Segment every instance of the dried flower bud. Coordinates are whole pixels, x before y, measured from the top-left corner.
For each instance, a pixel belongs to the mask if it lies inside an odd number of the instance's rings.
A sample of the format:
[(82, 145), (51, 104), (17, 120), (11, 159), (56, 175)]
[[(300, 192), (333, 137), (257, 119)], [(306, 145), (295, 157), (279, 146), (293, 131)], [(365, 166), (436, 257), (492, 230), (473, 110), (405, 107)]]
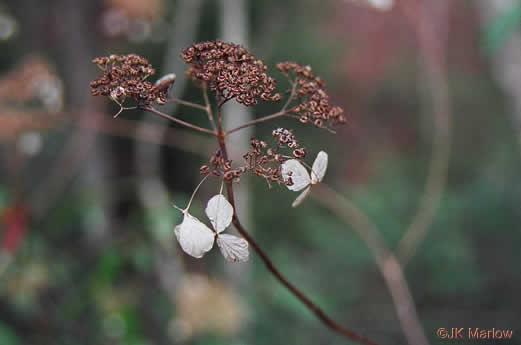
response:
[(123, 87), (119, 86), (118, 86), (110, 92), (110, 98), (114, 101), (118, 103), (123, 103), (126, 95), (125, 89)]
[(301, 148), (302, 149), (297, 149), (293, 151), (293, 156), (297, 158), (303, 158), (305, 157), (307, 153), (305, 149)]
[(297, 148), (299, 146), (298, 142), (294, 140), (294, 141), (289, 142), (287, 146), (290, 148)]
[(204, 165), (200, 167), (200, 174), (205, 175), (206, 175), (210, 172), (210, 168), (206, 165)]
[(228, 172), (224, 173), (223, 177), (225, 181), (229, 181), (234, 180), (232, 179), (236, 176), (234, 176), (233, 171), (226, 171)]
[(223, 169), (226, 171), (230, 170), (232, 166), (231, 167), (231, 163), (230, 161), (226, 161), (223, 165)]

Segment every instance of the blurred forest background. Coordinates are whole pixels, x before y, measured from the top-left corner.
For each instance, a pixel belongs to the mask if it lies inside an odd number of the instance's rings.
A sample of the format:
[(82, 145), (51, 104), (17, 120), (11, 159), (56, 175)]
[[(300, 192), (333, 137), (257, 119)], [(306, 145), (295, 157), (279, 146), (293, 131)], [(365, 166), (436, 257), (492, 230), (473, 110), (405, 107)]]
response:
[[(175, 71), (178, 77), (173, 92), (177, 97), (202, 104), (201, 92), (182, 76), (186, 66), (178, 55), (193, 42), (220, 39), (242, 43), (267, 64), (282, 92), (287, 86), (274, 65), (287, 60), (309, 65), (327, 82), (332, 101), (344, 107), (350, 122), (334, 135), (282, 119), (278, 124), (292, 128), (314, 155), (321, 149), (329, 152), (329, 168), (324, 182), (339, 194), (321, 188), (297, 210), (290, 207), (295, 194), (282, 187), (268, 189), (264, 181), (246, 177), (238, 198), (240, 216), (283, 273), (340, 323), (382, 344), (446, 344), (435, 335), (438, 328), (469, 327), (513, 329), (515, 338), (509, 344), (521, 344), (521, 35), (521, 2), (517, 0), (326, 0), (252, 1), (240, 0), (3, 0), (0, 5), (0, 345), (188, 344), (201, 345), (290, 344), (346, 344), (346, 340), (325, 327), (267, 271), (254, 252), (248, 264), (228, 264), (215, 250), (199, 261), (181, 253), (172, 230), (182, 216), (171, 204), (184, 205), (200, 178), (199, 168), (217, 146), (206, 138), (138, 111), (128, 111), (112, 120), (119, 107), (105, 99), (90, 97), (89, 82), (99, 72), (90, 61), (96, 56), (136, 53), (148, 58), (161, 75)], [(228, 110), (229, 123), (276, 112), (279, 105), (261, 104), (253, 110), (232, 105)], [(236, 139), (237, 157), (248, 150), (248, 135), (266, 138), (276, 124), (265, 124)], [(205, 126), (205, 117), (191, 108), (167, 105), (164, 111)], [(208, 183), (195, 200), (194, 211), (198, 216), (216, 187)], [(391, 270), (377, 254), (394, 252), (398, 265)]]

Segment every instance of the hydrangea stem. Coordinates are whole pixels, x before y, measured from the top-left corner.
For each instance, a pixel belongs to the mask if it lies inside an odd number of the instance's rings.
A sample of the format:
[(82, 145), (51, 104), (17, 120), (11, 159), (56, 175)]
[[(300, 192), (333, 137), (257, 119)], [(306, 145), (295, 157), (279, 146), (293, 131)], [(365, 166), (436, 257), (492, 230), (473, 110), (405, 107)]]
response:
[[(242, 225), (238, 217), (236, 212), (234, 212), (232, 222), (241, 236), (245, 238), (253, 249), (259, 256), (264, 263), (266, 267), (275, 277), (283, 285), (296, 297), (323, 323), (329, 328), (349, 339), (367, 345), (377, 345), (376, 343), (360, 335), (355, 332), (344, 327), (336, 322), (308, 297), (287, 279), (282, 274), (276, 267), (269, 257), (259, 245), (250, 235)], [(225, 139), (226, 133), (222, 130), (221, 121), (219, 121), (217, 136), (219, 146), (225, 160), (228, 160), (228, 154)], [(226, 181), (228, 200), (234, 209), (236, 209), (235, 204), (233, 186), (233, 181)], [(221, 109), (219, 107), (218, 112), (218, 120), (222, 117)]]
[(168, 115), (150, 106), (146, 106), (142, 108), (142, 109), (164, 118), (170, 121), (181, 125), (192, 129), (197, 131), (209, 134), (216, 136), (217, 134), (216, 132), (211, 130), (200, 127), (184, 121), (174, 117)]

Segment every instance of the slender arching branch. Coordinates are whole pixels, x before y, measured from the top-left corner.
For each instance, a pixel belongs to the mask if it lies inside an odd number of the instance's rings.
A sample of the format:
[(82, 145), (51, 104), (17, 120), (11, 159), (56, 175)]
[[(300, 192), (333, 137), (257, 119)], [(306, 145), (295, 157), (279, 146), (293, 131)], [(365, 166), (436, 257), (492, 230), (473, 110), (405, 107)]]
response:
[(172, 122), (179, 124), (197, 131), (209, 134), (216, 136), (218, 134), (217, 133), (211, 130), (206, 129), (192, 124), (171, 116), (164, 113), (150, 106), (145, 106), (140, 109), (142, 109), (148, 111), (154, 114), (164, 118)]
[(206, 111), (206, 107), (203, 105), (187, 101), (177, 98), (172, 97), (172, 98), (168, 99), (178, 104), (197, 109), (201, 110)]
[[(452, 113), (449, 90), (445, 52), (445, 38), (441, 37), (436, 27), (445, 27), (448, 16), (448, 8), (444, 8), (445, 14), (441, 17), (443, 24), (435, 25), (432, 17), (424, 7), (425, 2), (418, 1), (403, 0), (399, 2), (406, 18), (410, 20), (417, 37), (421, 54), (424, 60), (425, 74), (425, 81), (428, 87), (432, 105), (432, 113), (434, 124), (431, 160), (423, 194), (421, 197), (417, 211), (404, 235), (397, 246), (396, 252), (401, 264), (406, 265), (427, 233), (433, 221), (440, 204), (444, 189), (447, 182), (451, 148), (452, 126)], [(444, 2), (440, 2), (438, 6), (447, 6)]]
[(289, 110), (282, 110), (282, 111), (256, 119), (239, 126), (227, 131), (223, 133), (224, 136), (228, 136), (230, 134), (240, 130), (266, 121), (275, 119), (279, 117), (285, 116), (289, 114)]
[[(254, 239), (253, 239), (242, 225), (235, 211), (232, 221), (237, 230), (248, 242), (253, 249), (259, 256), (267, 268), (281, 284), (282, 284), (296, 297), (323, 323), (329, 328), (349, 339), (367, 345), (377, 345), (376, 343), (366, 338), (351, 330), (344, 327), (335, 321), (308, 297), (287, 279), (283, 275), (276, 267), (269, 257)], [(218, 130), (217, 137), (221, 151), (225, 160), (229, 159), (225, 139), (225, 134), (222, 129), (221, 121), (218, 121), (219, 125)], [(234, 209), (236, 209), (235, 204), (233, 186), (233, 181), (226, 181), (228, 200)], [(222, 116), (220, 107), (218, 109), (218, 119)]]
[(398, 318), (408, 342), (411, 345), (427, 345), (428, 341), (425, 335), (416, 310), (412, 295), (409, 289), (401, 266), (398, 260), (394, 254), (388, 247), (372, 221), (350, 201), (334, 190), (323, 184), (319, 184), (314, 189), (311, 195), (315, 199), (341, 219), (355, 230), (368, 247), (374, 259), (389, 290), (394, 303)]

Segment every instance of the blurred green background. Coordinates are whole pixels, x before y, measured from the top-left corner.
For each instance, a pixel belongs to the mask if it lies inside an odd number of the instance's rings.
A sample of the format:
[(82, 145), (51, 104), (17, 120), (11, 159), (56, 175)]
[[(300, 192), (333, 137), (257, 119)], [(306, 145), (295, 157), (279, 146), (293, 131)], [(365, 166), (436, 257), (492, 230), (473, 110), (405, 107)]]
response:
[[(185, 205), (200, 178), (199, 169), (217, 145), (139, 111), (127, 111), (114, 120), (118, 107), (105, 99), (90, 97), (89, 83), (98, 73), (90, 59), (100, 55), (136, 53), (148, 58), (161, 75), (174, 71), (178, 77), (173, 92), (178, 97), (202, 104), (201, 91), (182, 77), (186, 67), (179, 57), (182, 49), (197, 41), (221, 39), (242, 43), (268, 65), (282, 92), (288, 87), (274, 65), (288, 60), (310, 65), (327, 83), (331, 102), (343, 106), (350, 122), (333, 134), (285, 119), (257, 126), (250, 134), (267, 139), (274, 127), (289, 127), (314, 156), (321, 148), (329, 153), (329, 168), (324, 182), (349, 200), (371, 219), (387, 246), (401, 260), (400, 243), (416, 214), (427, 211), (423, 233), (401, 265), (424, 333), (430, 344), (473, 343), (494, 344), (500, 340), (448, 340), (437, 337), (437, 328), (513, 329), (514, 339), (500, 343), (521, 344), (521, 76), (521, 2), (514, 0), (449, 1), (407, 0), (248, 1), (244, 0), (3, 0), (0, 9), (0, 345), (188, 344), (201, 345), (292, 344), (352, 344), (328, 329), (272, 276), (254, 252), (248, 264), (227, 264), (215, 249), (199, 261), (181, 252), (172, 230), (182, 217), (172, 204)], [(252, 233), (283, 273), (341, 324), (382, 344), (409, 344), (404, 331), (413, 325), (400, 323), (397, 308), (366, 241), (321, 201), (311, 197), (297, 209), (290, 208), (296, 194), (276, 185), (270, 189), (263, 180), (244, 177), (238, 199), (239, 211)], [(263, 103), (246, 113), (236, 106), (228, 111), (231, 123), (276, 112), (281, 105)], [(164, 111), (206, 127), (205, 115), (190, 108), (166, 105)], [(191, 212), (202, 216), (206, 200), (218, 189), (218, 182), (208, 182), (197, 196)], [(247, 137), (236, 142), (237, 157), (248, 150)]]

